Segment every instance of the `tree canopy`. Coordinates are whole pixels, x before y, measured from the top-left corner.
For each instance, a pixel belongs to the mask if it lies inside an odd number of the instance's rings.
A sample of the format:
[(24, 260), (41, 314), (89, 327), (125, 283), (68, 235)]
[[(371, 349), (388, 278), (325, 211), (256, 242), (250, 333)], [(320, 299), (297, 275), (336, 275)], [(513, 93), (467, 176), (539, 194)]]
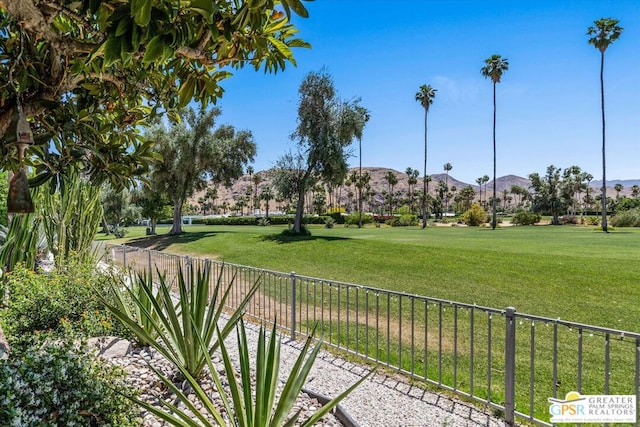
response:
[(367, 113), (366, 109), (360, 107), (358, 99), (354, 101), (345, 101), (338, 98), (331, 75), (324, 71), (308, 73), (299, 87), (298, 124), (291, 137), (297, 144), (297, 153), (286, 154), (278, 160), (275, 170), (275, 184), (280, 194), (286, 197), (297, 197), (296, 215), (294, 222), (294, 233), (302, 232), (302, 216), (304, 211), (305, 193), (319, 180), (329, 183), (343, 182), (348, 172), (347, 158), (350, 154), (347, 149), (354, 139), (360, 135), (366, 122), (363, 115)]
[(193, 196), (195, 191), (204, 189), (208, 183), (230, 185), (232, 180), (241, 176), (247, 163), (253, 160), (257, 149), (250, 131), (236, 131), (232, 125), (224, 125), (214, 129), (216, 117), (221, 113), (217, 107), (207, 111), (201, 110), (197, 113), (190, 109), (184, 113), (185, 121), (172, 124), (169, 129), (162, 122), (152, 127), (146, 136), (149, 141), (153, 141), (162, 159), (154, 164), (150, 180), (155, 190), (166, 194), (173, 204), (173, 227), (169, 234), (178, 234), (182, 232), (181, 225), (182, 207), (189, 197)]
[(150, 143), (139, 138), (139, 126), (158, 113), (174, 111), (194, 100), (205, 104), (216, 101), (222, 94), (221, 81), (231, 75), (230, 70), (248, 65), (266, 72), (276, 72), (285, 68), (287, 63), (295, 64), (292, 48), (309, 46), (296, 36), (297, 29), (290, 23), (291, 12), (306, 18), (307, 12), (301, 0), (101, 0), (78, 1), (68, 0), (0, 0), (0, 135), (1, 149), (0, 170), (18, 170), (19, 162), (16, 150), (6, 145), (14, 141), (19, 107), (29, 119), (34, 132), (35, 145), (28, 150), (25, 161), (36, 169), (29, 185), (37, 186), (74, 168), (83, 170), (96, 182), (108, 180), (117, 188), (131, 183), (133, 175), (143, 171), (152, 156)]

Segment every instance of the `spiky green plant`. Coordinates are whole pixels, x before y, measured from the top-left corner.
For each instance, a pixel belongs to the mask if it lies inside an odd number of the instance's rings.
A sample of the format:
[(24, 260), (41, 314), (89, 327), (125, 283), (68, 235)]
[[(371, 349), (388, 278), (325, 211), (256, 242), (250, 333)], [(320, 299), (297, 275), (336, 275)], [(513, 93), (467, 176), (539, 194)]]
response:
[(39, 190), (39, 199), (38, 208), (49, 249), (56, 258), (66, 259), (73, 254), (74, 257), (93, 255), (89, 249), (99, 227), (102, 217), (102, 207), (100, 203), (100, 188), (90, 183), (76, 172), (70, 171), (60, 180), (60, 184), (56, 191), (52, 193), (43, 188)]
[(29, 269), (34, 269), (37, 254), (39, 246), (43, 243), (40, 238), (39, 227), (40, 229), (40, 219), (36, 214), (32, 213), (26, 214), (15, 214), (11, 220), (5, 236), (4, 242), (0, 248), (0, 266), (6, 271), (11, 271), (17, 263), (24, 263)]
[[(178, 386), (156, 369), (151, 367), (161, 380), (176, 396), (176, 400), (183, 404), (186, 409), (179, 408), (177, 404), (158, 397), (165, 410), (156, 407), (133, 396), (129, 398), (158, 417), (174, 426), (194, 426), (229, 425), (236, 427), (288, 427), (296, 425), (307, 426), (315, 424), (372, 374), (374, 370), (359, 380), (338, 396), (323, 406), (304, 421), (298, 422), (302, 409), (292, 414), (292, 409), (299, 395), (322, 345), (322, 341), (318, 341), (309, 353), (314, 336), (308, 336), (278, 398), (276, 392), (280, 362), (280, 342), (274, 325), (268, 341), (263, 326), (259, 330), (258, 347), (255, 359), (255, 371), (251, 366), (244, 322), (241, 319), (236, 329), (240, 360), (240, 371), (241, 385), (236, 378), (236, 373), (221, 333), (218, 329), (218, 339), (223, 359), (226, 379), (229, 383), (230, 397), (224, 387), (210, 356), (206, 355), (206, 363), (229, 419), (224, 418), (219, 408), (215, 406), (210, 397), (182, 364), (177, 366), (191, 388), (196, 401), (201, 404), (202, 412), (198, 411), (196, 405)], [(255, 390), (251, 382), (251, 375), (255, 372), (256, 379)], [(197, 339), (201, 346), (206, 345), (202, 339)], [(159, 344), (155, 343), (154, 348), (159, 349)]]
[[(194, 266), (189, 266), (188, 280), (181, 267), (178, 272), (177, 285), (179, 293), (176, 298), (172, 298), (171, 287), (164, 275), (158, 274), (159, 280), (156, 292), (151, 277), (137, 275), (137, 288), (126, 287), (126, 293), (134, 306), (133, 312), (125, 308), (126, 303), (120, 290), (112, 289), (118, 302), (112, 303), (103, 295), (102, 300), (111, 312), (129, 328), (141, 342), (157, 347), (158, 351), (176, 366), (183, 366), (190, 375), (198, 379), (206, 363), (206, 358), (216, 350), (220, 344), (220, 340), (213, 340), (219, 322), (223, 320), (225, 304), (235, 282), (235, 274), (225, 290), (222, 282), (224, 268), (221, 268), (210, 299), (210, 274), (208, 269), (197, 269), (194, 275)], [(260, 283), (259, 277), (236, 309), (228, 318), (221, 332), (223, 339), (233, 330)], [(156, 342), (162, 343), (156, 346)]]

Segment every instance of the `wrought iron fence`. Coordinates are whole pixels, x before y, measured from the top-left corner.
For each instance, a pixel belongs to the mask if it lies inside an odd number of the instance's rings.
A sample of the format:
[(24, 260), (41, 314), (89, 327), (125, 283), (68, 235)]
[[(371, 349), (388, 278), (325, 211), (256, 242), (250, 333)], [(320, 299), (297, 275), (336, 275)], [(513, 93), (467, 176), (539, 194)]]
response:
[(507, 424), (512, 425), (518, 419), (550, 427), (548, 398), (562, 399), (567, 393), (636, 395), (636, 403), (640, 402), (640, 334), (521, 313), (512, 308), (497, 309), (317, 278), (183, 256), (125, 246), (109, 246), (105, 252), (116, 265), (154, 276), (162, 273), (170, 283), (181, 267), (188, 273), (191, 267), (210, 270), (212, 280), (222, 282), (221, 292), (232, 286), (227, 304), (233, 308), (257, 281), (261, 284), (246, 309), (246, 315), (267, 323), (276, 323), (294, 338), (302, 334), (314, 334), (328, 345), (487, 405), (502, 413)]

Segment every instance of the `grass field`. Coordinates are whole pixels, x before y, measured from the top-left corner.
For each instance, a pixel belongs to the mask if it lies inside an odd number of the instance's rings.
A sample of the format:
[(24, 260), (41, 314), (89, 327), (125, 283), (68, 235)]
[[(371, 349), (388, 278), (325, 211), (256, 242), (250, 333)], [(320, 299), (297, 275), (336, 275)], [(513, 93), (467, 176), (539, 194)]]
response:
[[(131, 228), (126, 239), (106, 240), (174, 253), (219, 259), (232, 263), (363, 285), (502, 309), (512, 305), (520, 312), (636, 332), (640, 331), (640, 230), (628, 229), (605, 234), (592, 228), (566, 226), (506, 227), (497, 229), (452, 227), (408, 228), (337, 228), (311, 227), (313, 237), (293, 240), (280, 234), (284, 227), (223, 226), (189, 226), (184, 235), (177, 237), (162, 235), (146, 238), (142, 228)], [(491, 401), (500, 402), (504, 391), (504, 317), (496, 316), (492, 333), (487, 329), (486, 316), (480, 309), (473, 327), (469, 310), (460, 309), (456, 318), (450, 307), (433, 304), (414, 308), (407, 303), (400, 308), (400, 299), (371, 296), (377, 307), (363, 311), (365, 294), (353, 295), (350, 303), (339, 300), (331, 290), (311, 291), (301, 283), (303, 298), (324, 301), (315, 311), (324, 314), (320, 325), (326, 341), (341, 348), (349, 348), (376, 360), (431, 379), (467, 392), (471, 390), (483, 399), (488, 397), (488, 373), (491, 377)], [(550, 321), (535, 325), (535, 364), (531, 359), (533, 322), (520, 322), (517, 329), (516, 378), (516, 409), (544, 420), (549, 420), (547, 398), (553, 395), (563, 397), (567, 392), (579, 389), (600, 394), (606, 377), (612, 393), (634, 394), (634, 343), (585, 334), (582, 356), (577, 354), (579, 334), (570, 328), (558, 328)], [(558, 342), (557, 381), (553, 374), (554, 334)], [(611, 349), (610, 372), (604, 373), (605, 343)], [(585, 369), (579, 387), (577, 362), (580, 358)], [(263, 289), (265, 297), (277, 300), (277, 290)], [(344, 314), (352, 312), (352, 324), (344, 323)], [(343, 311), (342, 330), (340, 316), (335, 318), (338, 307)], [(487, 347), (491, 348), (492, 360), (489, 366)], [(399, 340), (400, 324), (405, 332)], [(166, 233), (168, 228), (159, 228), (158, 233)], [(472, 363), (474, 378), (468, 373)], [(407, 323), (413, 316), (420, 321)], [(362, 322), (368, 310), (369, 320)]]
[(233, 263), (341, 281), (498, 308), (512, 306), (522, 312), (636, 332), (640, 331), (640, 229), (622, 229), (606, 234), (588, 227), (561, 226), (507, 227), (497, 229), (452, 227), (408, 228), (348, 228), (339, 226), (330, 230), (320, 226), (311, 227), (313, 237), (295, 241), (279, 234), (285, 227), (221, 226), (186, 226), (184, 235), (177, 237), (163, 235), (169, 228), (159, 227), (157, 236), (146, 238), (142, 227), (132, 227), (124, 239), (106, 238), (113, 242), (124, 242), (174, 253), (214, 258)]

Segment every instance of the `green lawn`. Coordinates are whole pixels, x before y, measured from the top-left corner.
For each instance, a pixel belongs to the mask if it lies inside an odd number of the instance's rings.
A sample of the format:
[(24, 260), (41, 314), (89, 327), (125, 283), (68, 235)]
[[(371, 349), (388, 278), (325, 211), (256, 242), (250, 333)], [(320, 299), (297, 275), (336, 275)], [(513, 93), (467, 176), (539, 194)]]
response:
[(232, 226), (185, 226), (185, 235), (170, 238), (163, 235), (169, 228), (159, 227), (159, 236), (146, 238), (142, 227), (131, 228), (125, 239), (107, 240), (114, 243), (128, 241), (134, 244), (170, 252), (215, 258), (233, 263), (342, 281), (499, 308), (514, 306), (517, 311), (637, 332), (640, 330), (640, 229), (619, 229), (607, 235), (590, 227), (554, 226), (487, 228), (433, 227), (423, 230), (416, 228), (347, 228), (340, 225), (330, 230), (321, 226), (311, 227), (313, 237), (301, 240), (284, 239), (280, 234), (284, 227)]

